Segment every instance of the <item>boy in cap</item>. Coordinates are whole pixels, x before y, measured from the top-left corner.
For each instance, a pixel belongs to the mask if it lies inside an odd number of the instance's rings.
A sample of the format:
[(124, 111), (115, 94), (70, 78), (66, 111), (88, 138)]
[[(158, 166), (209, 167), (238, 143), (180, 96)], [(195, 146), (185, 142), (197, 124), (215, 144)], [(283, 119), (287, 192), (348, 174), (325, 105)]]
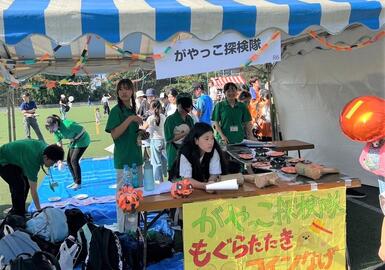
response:
[(174, 113), (167, 117), (164, 127), (166, 146), (169, 176), (170, 177), (170, 173), (171, 169), (176, 157), (177, 153), (182, 141), (194, 124), (193, 120), (189, 114), (193, 107), (192, 98), (188, 95), (181, 94), (177, 96), (177, 109)]

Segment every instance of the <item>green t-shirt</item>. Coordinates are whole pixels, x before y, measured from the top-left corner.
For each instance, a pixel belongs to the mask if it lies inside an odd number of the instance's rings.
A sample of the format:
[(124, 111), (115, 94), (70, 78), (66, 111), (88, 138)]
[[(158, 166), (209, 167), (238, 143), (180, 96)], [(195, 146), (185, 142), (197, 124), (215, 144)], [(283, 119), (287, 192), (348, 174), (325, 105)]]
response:
[(29, 139), (19, 140), (9, 143), (5, 144), (0, 147), (0, 165), (5, 165), (10, 164), (15, 165), (21, 168), (24, 174), (30, 181), (37, 182), (38, 178), (38, 173), (40, 169), (43, 164), (43, 154), (44, 150), (47, 146), (47, 144), (41, 141), (37, 140)]
[[(60, 120), (59, 128), (58, 130), (54, 132), (54, 138), (57, 143), (63, 139), (68, 139), (72, 140), (76, 138), (84, 129), (82, 126), (71, 120), (67, 119), (63, 120)], [(80, 148), (87, 147), (90, 143), (91, 142), (89, 134), (85, 131), (84, 132), (79, 138), (75, 140), (71, 143), (69, 145), (70, 148)]]
[[(143, 165), (143, 160), (141, 148), (137, 143), (137, 132), (140, 126), (135, 122), (131, 122), (128, 127), (120, 137), (114, 140), (115, 147), (114, 148), (114, 163), (115, 169), (123, 169), (124, 165), (126, 164), (130, 166), (134, 163), (137, 165)], [(106, 132), (111, 133), (112, 130), (117, 127), (128, 117), (135, 114), (134, 112), (126, 107), (122, 107), (122, 109), (119, 105), (115, 105), (112, 109), (109, 115), (105, 130)]]
[(177, 155), (177, 149), (175, 145), (175, 143), (173, 143), (174, 133), (174, 128), (182, 124), (187, 124), (190, 128), (191, 129), (193, 127), (194, 123), (192, 117), (188, 115), (186, 116), (185, 120), (183, 120), (179, 112), (177, 110), (176, 112), (169, 116), (167, 118), (164, 125), (164, 129), (166, 144), (166, 146), (168, 170), (171, 170), (173, 164)]
[[(245, 123), (251, 121), (251, 116), (245, 104), (237, 101), (232, 108), (226, 99), (216, 104), (212, 116), (212, 121), (217, 121), (219, 124), (224, 134), (228, 139), (230, 144), (239, 143), (244, 139), (245, 133), (243, 125)], [(219, 142), (221, 138), (218, 132), (216, 135), (216, 138)]]

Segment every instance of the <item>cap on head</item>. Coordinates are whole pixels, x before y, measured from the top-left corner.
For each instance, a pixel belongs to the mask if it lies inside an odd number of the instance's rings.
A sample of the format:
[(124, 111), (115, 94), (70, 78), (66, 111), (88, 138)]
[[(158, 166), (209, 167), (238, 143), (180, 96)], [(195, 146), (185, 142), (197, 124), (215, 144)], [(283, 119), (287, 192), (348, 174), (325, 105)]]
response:
[(140, 90), (136, 92), (136, 97), (141, 97), (145, 96), (144, 92), (142, 91), (144, 90)]
[(199, 89), (204, 90), (204, 88), (203, 83), (198, 82), (194, 82), (192, 85), (193, 90), (195, 90)]
[(155, 89), (151, 88), (150, 88), (146, 90), (146, 96), (148, 97), (152, 97), (156, 96), (156, 92)]

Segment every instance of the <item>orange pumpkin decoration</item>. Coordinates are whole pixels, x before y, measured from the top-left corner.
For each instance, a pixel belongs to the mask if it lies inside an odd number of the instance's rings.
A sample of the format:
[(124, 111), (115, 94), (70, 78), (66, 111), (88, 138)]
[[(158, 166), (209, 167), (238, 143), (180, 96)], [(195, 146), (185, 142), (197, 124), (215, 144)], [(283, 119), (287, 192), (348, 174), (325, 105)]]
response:
[(127, 185), (123, 185), (119, 190), (117, 194), (117, 203), (119, 207), (124, 211), (122, 212), (131, 212), (138, 208), (139, 204), (140, 201), (143, 200), (143, 194), (142, 190), (138, 189), (134, 189), (133, 187)]
[(373, 142), (385, 137), (385, 100), (375, 96), (361, 96), (350, 101), (344, 108), (340, 116), (340, 123), (343, 133), (351, 139), (356, 141), (365, 142)]
[(189, 196), (193, 191), (193, 187), (191, 183), (188, 179), (183, 179), (183, 180), (173, 183), (173, 184), (171, 188), (171, 194), (173, 198), (185, 198)]

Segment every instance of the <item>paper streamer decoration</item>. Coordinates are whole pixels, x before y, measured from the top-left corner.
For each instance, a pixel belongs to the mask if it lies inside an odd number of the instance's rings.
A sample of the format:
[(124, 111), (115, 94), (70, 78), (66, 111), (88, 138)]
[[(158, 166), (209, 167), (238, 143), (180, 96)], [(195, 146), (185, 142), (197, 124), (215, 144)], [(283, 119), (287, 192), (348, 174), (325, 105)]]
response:
[(331, 43), (326, 40), (326, 38), (321, 37), (314, 31), (309, 31), (308, 33), (312, 38), (316, 40), (323, 45), (330, 49), (332, 49), (336, 51), (351, 51), (354, 49), (358, 48), (362, 48), (372, 44), (377, 41), (385, 37), (385, 31), (381, 31), (371, 38), (370, 37), (366, 38), (362, 38), (365, 40), (357, 44), (349, 45), (339, 45)]

